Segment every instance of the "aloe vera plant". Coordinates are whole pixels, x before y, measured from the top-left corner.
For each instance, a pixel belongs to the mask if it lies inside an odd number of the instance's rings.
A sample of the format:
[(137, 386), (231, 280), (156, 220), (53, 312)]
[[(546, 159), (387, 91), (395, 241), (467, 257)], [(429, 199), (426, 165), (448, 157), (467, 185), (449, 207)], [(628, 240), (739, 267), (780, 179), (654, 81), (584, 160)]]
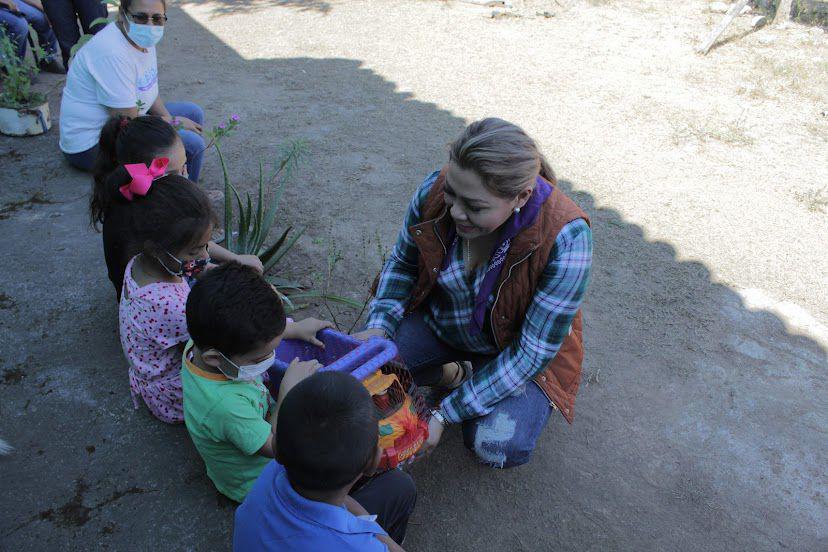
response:
[[(300, 228), (291, 234), (293, 226), (287, 227), (273, 244), (266, 245), (267, 239), (274, 224), (279, 206), (285, 187), (292, 179), (307, 151), (305, 143), (301, 141), (292, 141), (283, 146), (270, 175), (266, 177), (263, 164), (259, 162), (258, 183), (255, 200), (249, 192), (245, 192), (244, 199), (230, 180), (225, 159), (218, 142), (215, 143), (224, 178), (225, 192), (224, 228), (226, 238), (225, 247), (239, 254), (254, 254), (259, 256), (266, 272), (273, 268), (286, 254), (304, 232), (306, 228)], [(272, 184), (276, 191), (267, 206), (265, 196), (265, 188)], [(234, 217), (234, 203), (238, 212), (238, 217)], [(233, 218), (237, 219), (234, 227)]]
[[(278, 292), (289, 312), (305, 307), (302, 301), (321, 299), (357, 308), (363, 306), (360, 302), (325, 291), (309, 290), (301, 284), (279, 276), (267, 274), (276, 267), (304, 233), (304, 226), (295, 230), (292, 225), (285, 228), (273, 243), (268, 243), (268, 238), (275, 223), (278, 210), (285, 187), (290, 184), (308, 153), (307, 143), (300, 140), (289, 141), (282, 146), (271, 170), (266, 172), (263, 162), (259, 162), (258, 181), (254, 195), (246, 191), (243, 196), (232, 183), (226, 161), (220, 145), (221, 139), (229, 135), (239, 123), (239, 117), (233, 114), (229, 119), (204, 134), (209, 140), (207, 148), (214, 146), (218, 155), (224, 183), (224, 247), (238, 254), (255, 254), (261, 259), (266, 277)], [(272, 187), (275, 191), (269, 200), (265, 193)]]

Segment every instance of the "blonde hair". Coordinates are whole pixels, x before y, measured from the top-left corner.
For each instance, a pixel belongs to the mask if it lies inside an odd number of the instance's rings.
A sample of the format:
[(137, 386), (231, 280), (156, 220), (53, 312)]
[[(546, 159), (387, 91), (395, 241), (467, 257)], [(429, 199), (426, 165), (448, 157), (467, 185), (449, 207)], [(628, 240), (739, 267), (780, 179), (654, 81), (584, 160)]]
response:
[(514, 124), (498, 118), (487, 118), (471, 123), (450, 146), (450, 160), (464, 169), (472, 170), (481, 177), (485, 185), (496, 195), (510, 199), (515, 198), (524, 188), (533, 186), (538, 175), (555, 184), (554, 173), (532, 138), (522, 129)]

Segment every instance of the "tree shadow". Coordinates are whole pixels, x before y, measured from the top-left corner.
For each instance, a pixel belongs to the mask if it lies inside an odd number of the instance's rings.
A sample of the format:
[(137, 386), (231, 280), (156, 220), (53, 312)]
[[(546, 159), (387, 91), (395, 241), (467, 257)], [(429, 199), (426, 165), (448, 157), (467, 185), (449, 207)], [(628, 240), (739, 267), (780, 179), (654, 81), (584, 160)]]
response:
[[(243, 13), (253, 13), (268, 9), (276, 6), (288, 8), (303, 12), (315, 12), (323, 14), (329, 14), (333, 8), (332, 3), (324, 0), (216, 0), (208, 2), (211, 15), (216, 16), (229, 15)], [(186, 6), (192, 4), (202, 5), (205, 3), (188, 1), (182, 2), (181, 6)]]
[[(647, 240), (642, 229), (611, 208), (598, 206), (587, 185), (562, 179), (560, 184), (593, 218), (596, 266), (585, 310), (587, 348), (584, 377), (572, 427), (555, 414), (529, 465), (505, 472), (482, 468), (464, 448), (454, 427), (430, 460), (412, 467), (420, 492), (406, 546), (412, 550), (681, 549), (817, 549), (824, 540), (826, 392), (826, 344), (797, 330), (803, 324), (765, 308), (756, 291), (735, 290), (715, 282), (704, 263), (680, 261), (671, 245)], [(17, 474), (0, 485), (0, 501), (7, 506), (0, 527), (0, 538), (11, 548), (35, 541), (46, 547), (179, 548), (226, 549), (232, 532), (231, 508), (219, 500), (183, 427), (164, 426), (143, 410), (132, 411), (112, 300), (97, 236), (86, 230), (85, 199), (89, 178), (67, 169), (58, 155), (56, 131), (24, 142), (0, 137), (0, 155), (7, 175), (0, 196), (4, 205), (44, 191), (51, 204), (36, 204), (0, 220), (0, 229), (17, 240), (3, 246), (5, 261), (0, 268), (0, 323), (3, 327), (0, 414), (6, 422), (0, 435), (18, 448), (14, 455), (0, 459), (4, 473)], [(259, 158), (269, 156), (286, 137), (307, 139), (314, 157), (298, 183), (285, 192), (285, 221), (310, 228), (288, 260), (296, 272), (308, 276), (325, 264), (326, 240), (336, 240), (345, 252), (336, 286), (352, 286), (355, 293), (378, 269), (356, 254), (376, 230), (385, 244), (393, 243), (409, 198), (421, 179), (445, 160), (445, 146), (468, 122), (437, 106), (419, 101), (355, 59), (244, 59), (180, 9), (172, 7), (170, 38), (187, 36), (200, 47), (198, 59), (177, 60), (178, 42), (161, 49), (161, 86), (167, 98), (199, 101), (214, 122), (232, 111), (242, 115), (241, 127), (223, 147), (236, 184), (251, 189)], [(210, 190), (220, 188), (218, 161), (208, 154), (203, 183)], [(88, 514), (77, 523), (38, 514), (80, 509)], [(81, 496), (76, 481), (87, 482)]]

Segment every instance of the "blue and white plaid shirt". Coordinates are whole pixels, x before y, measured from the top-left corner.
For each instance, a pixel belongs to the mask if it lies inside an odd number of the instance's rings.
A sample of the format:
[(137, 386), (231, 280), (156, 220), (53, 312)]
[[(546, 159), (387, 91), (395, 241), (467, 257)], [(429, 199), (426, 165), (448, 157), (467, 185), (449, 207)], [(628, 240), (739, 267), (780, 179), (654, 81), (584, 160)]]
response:
[[(540, 278), (535, 295), (527, 311), (519, 336), (499, 354), (490, 332), (473, 334), (469, 331), (474, 301), (485, 274), (485, 266), (466, 276), (461, 247), (455, 247), (453, 256), (446, 263), (428, 300), (425, 321), (440, 339), (456, 349), (486, 355), (497, 355), (492, 361), (474, 372), (473, 376), (443, 400), (441, 410), (448, 421), (456, 423), (488, 414), (499, 401), (513, 394), (542, 370), (557, 353), (583, 300), (589, 280), (592, 260), (592, 233), (586, 221), (578, 219), (564, 226), (558, 235), (547, 265)], [(396, 244), (380, 276), (376, 297), (372, 302), (366, 328), (383, 328), (390, 337), (394, 336), (402, 319), (418, 274), (418, 249), (407, 229), (421, 222), (421, 209), (432, 186), (438, 175), (438, 171), (430, 175), (417, 190), (411, 202)], [(488, 309), (493, 306), (494, 296), (490, 294)]]

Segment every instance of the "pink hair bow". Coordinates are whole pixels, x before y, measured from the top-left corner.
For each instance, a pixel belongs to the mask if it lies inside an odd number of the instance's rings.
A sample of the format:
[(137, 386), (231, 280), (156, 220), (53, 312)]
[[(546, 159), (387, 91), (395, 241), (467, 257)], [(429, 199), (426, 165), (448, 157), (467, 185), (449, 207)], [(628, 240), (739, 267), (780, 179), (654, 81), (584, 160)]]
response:
[(167, 167), (169, 162), (169, 158), (159, 158), (153, 160), (149, 167), (141, 163), (123, 165), (133, 180), (119, 188), (120, 193), (129, 201), (132, 201), (135, 195), (144, 196), (148, 193), (153, 181), (165, 176)]

